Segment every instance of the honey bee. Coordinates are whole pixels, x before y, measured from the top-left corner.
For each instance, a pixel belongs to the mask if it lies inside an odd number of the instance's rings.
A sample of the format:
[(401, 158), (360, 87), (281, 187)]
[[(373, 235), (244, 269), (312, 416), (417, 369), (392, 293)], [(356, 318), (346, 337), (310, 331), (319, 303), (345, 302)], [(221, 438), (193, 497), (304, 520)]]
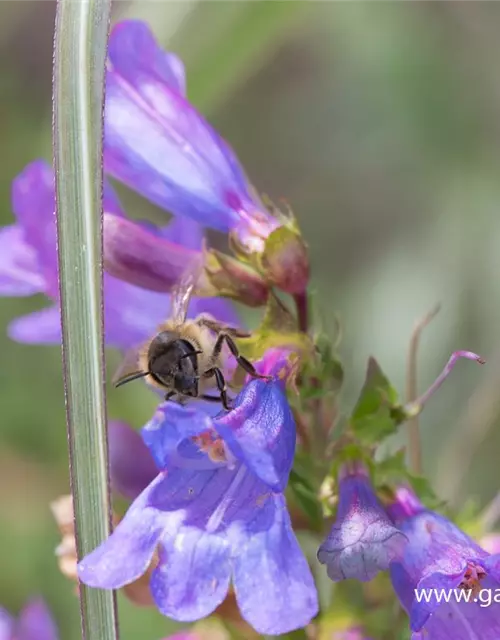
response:
[[(222, 403), (224, 409), (229, 410), (231, 407), (223, 371), (223, 348), (226, 344), (240, 367), (254, 378), (269, 379), (269, 376), (260, 375), (255, 369), (252, 363), (240, 354), (234, 338), (250, 336), (248, 332), (220, 323), (208, 314), (202, 314), (192, 320), (187, 319), (188, 306), (196, 285), (198, 270), (192, 269), (184, 274), (171, 296), (171, 317), (159, 327), (157, 334), (143, 345), (129, 352), (113, 378), (113, 383), (118, 387), (136, 379), (143, 378), (151, 385), (166, 391), (165, 400), (176, 400), (183, 404), (190, 398), (198, 398)], [(219, 393), (218, 397), (204, 393), (215, 384)]]

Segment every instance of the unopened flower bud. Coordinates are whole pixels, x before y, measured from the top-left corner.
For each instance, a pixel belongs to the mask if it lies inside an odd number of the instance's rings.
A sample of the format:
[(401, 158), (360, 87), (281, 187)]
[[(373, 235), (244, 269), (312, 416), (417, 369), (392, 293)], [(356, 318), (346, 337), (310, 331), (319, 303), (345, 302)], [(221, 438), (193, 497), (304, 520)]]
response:
[(207, 295), (231, 298), (251, 307), (257, 307), (265, 304), (268, 297), (269, 287), (261, 276), (250, 266), (218, 251), (212, 249), (205, 252), (205, 271), (208, 287), (202, 284), (196, 289), (199, 296)]
[(291, 295), (303, 293), (306, 289), (309, 278), (309, 258), (306, 244), (297, 230), (289, 226), (282, 226), (271, 233), (265, 242), (264, 250), (260, 258), (261, 271), (268, 281)]

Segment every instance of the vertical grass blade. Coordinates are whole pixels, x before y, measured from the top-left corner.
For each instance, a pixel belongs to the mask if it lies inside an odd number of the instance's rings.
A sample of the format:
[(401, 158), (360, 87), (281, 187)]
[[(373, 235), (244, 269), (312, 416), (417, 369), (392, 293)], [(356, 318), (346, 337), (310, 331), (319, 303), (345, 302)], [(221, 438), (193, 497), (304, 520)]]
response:
[[(102, 124), (105, 63), (111, 0), (58, 0), (54, 53), (54, 124), (53, 132), (57, 203), (58, 249), (62, 329), (63, 333), (63, 360), (72, 491), (74, 503), (77, 547), (79, 557), (94, 549), (110, 532), (110, 513), (107, 450), (102, 314), (102, 220), (101, 207), (102, 185)], [(87, 640), (114, 640), (118, 637), (115, 596), (112, 592), (90, 589), (81, 585), (80, 594), (83, 636)]]

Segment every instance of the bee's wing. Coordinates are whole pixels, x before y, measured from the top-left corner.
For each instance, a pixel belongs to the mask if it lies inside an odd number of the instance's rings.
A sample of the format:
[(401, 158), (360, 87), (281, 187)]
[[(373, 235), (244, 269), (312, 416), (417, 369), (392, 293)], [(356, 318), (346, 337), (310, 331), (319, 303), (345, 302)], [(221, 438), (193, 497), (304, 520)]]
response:
[(171, 293), (171, 310), (170, 319), (174, 324), (179, 325), (183, 324), (186, 319), (190, 300), (192, 296), (201, 274), (202, 266), (201, 260), (195, 259), (183, 274), (177, 284), (173, 289)]
[(141, 370), (139, 363), (139, 351), (140, 347), (133, 347), (126, 352), (124, 357), (114, 374), (112, 380), (112, 384), (117, 387), (137, 378), (144, 377), (148, 373)]

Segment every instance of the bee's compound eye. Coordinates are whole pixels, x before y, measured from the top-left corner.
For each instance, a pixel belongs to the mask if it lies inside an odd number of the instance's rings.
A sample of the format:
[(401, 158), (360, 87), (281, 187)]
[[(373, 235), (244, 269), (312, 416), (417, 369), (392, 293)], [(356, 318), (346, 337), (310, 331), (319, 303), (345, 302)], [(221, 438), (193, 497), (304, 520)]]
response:
[(171, 387), (173, 382), (172, 376), (168, 375), (165, 375), (160, 372), (155, 372), (153, 369), (150, 373), (151, 376), (157, 383), (166, 387)]

